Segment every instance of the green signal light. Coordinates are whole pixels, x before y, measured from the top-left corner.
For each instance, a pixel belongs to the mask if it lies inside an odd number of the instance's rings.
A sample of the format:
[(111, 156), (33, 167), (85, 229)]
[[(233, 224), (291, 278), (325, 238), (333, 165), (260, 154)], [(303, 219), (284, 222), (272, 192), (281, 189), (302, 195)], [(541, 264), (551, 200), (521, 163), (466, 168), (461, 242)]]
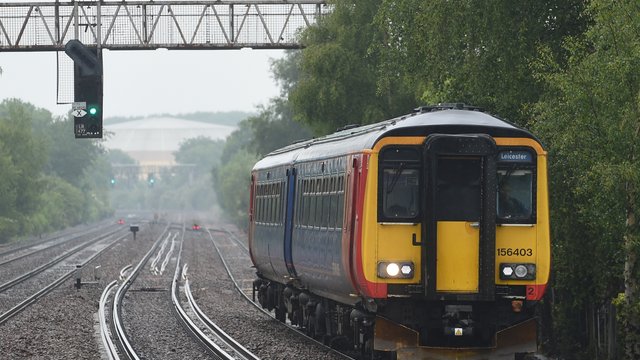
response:
[(90, 107), (89, 110), (89, 114), (92, 115), (96, 115), (98, 111), (99, 110), (95, 107)]

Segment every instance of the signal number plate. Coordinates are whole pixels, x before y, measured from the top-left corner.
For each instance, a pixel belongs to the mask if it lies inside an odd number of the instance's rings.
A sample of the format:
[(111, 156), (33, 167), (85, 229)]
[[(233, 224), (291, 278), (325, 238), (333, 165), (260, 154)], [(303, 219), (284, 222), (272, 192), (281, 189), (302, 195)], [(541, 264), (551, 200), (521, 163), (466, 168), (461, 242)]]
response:
[(497, 248), (497, 255), (500, 256), (532, 256), (533, 252), (531, 248)]

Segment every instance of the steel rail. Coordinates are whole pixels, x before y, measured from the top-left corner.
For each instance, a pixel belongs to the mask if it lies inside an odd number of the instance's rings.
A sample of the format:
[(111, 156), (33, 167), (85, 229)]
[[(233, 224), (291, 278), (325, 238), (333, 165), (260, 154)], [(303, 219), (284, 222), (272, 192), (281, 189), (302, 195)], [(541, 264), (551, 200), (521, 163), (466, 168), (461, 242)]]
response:
[[(70, 240), (74, 238), (74, 234), (80, 234), (75, 237), (86, 235), (94, 231), (98, 231), (104, 228), (98, 228), (100, 229), (92, 229), (81, 232), (72, 232), (62, 231), (51, 235), (51, 237), (46, 238), (42, 239), (28, 240), (23, 244), (13, 248), (0, 252), (0, 258), (11, 254), (28, 248), (33, 247), (57, 240), (66, 236), (72, 236)], [(0, 263), (0, 265), (13, 261), (13, 258)], [(105, 224), (104, 229), (114, 225), (112, 224)], [(64, 243), (68, 240), (65, 240), (59, 243)]]
[(69, 257), (88, 247), (109, 237), (113, 235), (122, 230), (123, 229), (119, 229), (111, 233), (103, 235), (85, 243), (83, 243), (60, 255), (49, 262), (42, 265), (36, 268), (13, 279), (6, 282), (0, 286), (0, 293), (1, 293), (14, 286), (27, 280), (59, 263)]
[[(49, 250), (56, 247), (67, 243), (77, 239), (83, 236), (89, 235), (91, 233), (96, 231), (94, 230), (90, 231), (84, 232), (76, 236), (73, 236), (68, 239), (59, 242), (47, 247), (43, 248), (24, 254), (0, 262), (0, 266), (8, 264), (27, 257), (33, 255)], [(59, 239), (67, 235), (63, 235), (30, 245), (25, 246), (15, 251), (11, 251), (11, 253), (26, 249), (30, 247), (44, 244), (50, 241), (54, 241)], [(115, 230), (108, 234), (114, 234), (119, 230)], [(0, 254), (1, 256), (5, 254)]]
[(232, 274), (229, 266), (228, 265), (208, 228), (205, 228), (216, 251), (219, 257), (223, 263), (226, 271), (233, 283), (237, 291), (250, 303), (265, 314), (274, 320), (286, 327), (290, 331), (294, 332), (303, 336), (310, 341), (312, 341), (318, 345), (324, 348), (328, 351), (334, 354), (342, 357), (346, 359), (354, 359), (320, 342), (313, 338), (307, 336), (296, 328), (290, 325), (275, 319), (275, 316), (268, 311), (264, 309), (257, 303), (252, 300), (242, 289)]
[(139, 358), (128, 339), (122, 320), (122, 316), (121, 312), (122, 308), (122, 302), (127, 291), (146, 263), (150, 259), (154, 252), (161, 242), (163, 238), (168, 231), (170, 225), (167, 225), (154, 244), (145, 255), (129, 275), (122, 285), (118, 289), (114, 297), (112, 314), (114, 326), (119, 345), (119, 349), (131, 360), (139, 360)]
[[(59, 286), (74, 275), (76, 271), (74, 269), (65, 274), (23, 301), (3, 314), (0, 314), (0, 325), (16, 315), (23, 310)], [(112, 247), (120, 241), (128, 237), (126, 235), (117, 239), (107, 246), (90, 257), (80, 265), (84, 266)]]
[(119, 279), (123, 281), (126, 279), (126, 274), (133, 266), (130, 264), (121, 269), (119, 275)]
[(171, 297), (174, 311), (179, 320), (181, 320), (186, 329), (188, 330), (190, 335), (200, 342), (207, 351), (213, 355), (222, 359), (229, 360), (234, 359), (234, 357), (223, 349), (204, 333), (194, 322), (182, 307), (178, 298), (178, 285), (180, 277), (185, 275), (181, 270), (180, 264), (184, 240), (184, 232), (185, 228), (183, 226), (182, 239), (177, 260), (176, 268), (174, 273), (174, 277), (172, 282)]
[(107, 351), (107, 354), (110, 360), (118, 360), (120, 359), (117, 352), (117, 348), (112, 340), (107, 322), (106, 310), (107, 308), (107, 303), (109, 295), (115, 286), (117, 286), (118, 281), (114, 280), (105, 287), (101, 296), (99, 304), (99, 313), (100, 331), (102, 342), (104, 346)]
[(208, 330), (215, 334), (226, 344), (230, 347), (244, 359), (251, 360), (259, 360), (260, 358), (255, 355), (239, 343), (218, 326), (200, 309), (192, 295), (188, 279), (185, 280), (184, 290), (189, 304), (192, 310), (197, 316), (200, 321), (206, 326)]

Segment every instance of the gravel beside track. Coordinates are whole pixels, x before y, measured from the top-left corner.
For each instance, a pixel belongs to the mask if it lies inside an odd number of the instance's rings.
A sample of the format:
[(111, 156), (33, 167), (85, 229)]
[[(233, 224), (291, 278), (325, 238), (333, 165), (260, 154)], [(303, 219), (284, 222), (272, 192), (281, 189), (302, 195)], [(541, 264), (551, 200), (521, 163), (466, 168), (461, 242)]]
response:
[[(236, 291), (232, 282), (229, 278), (206, 232), (192, 232), (193, 236), (185, 235), (185, 246), (183, 252), (183, 262), (189, 265), (188, 275), (190, 279), (193, 295), (200, 308), (206, 313), (208, 317), (249, 350), (262, 359), (343, 359), (299, 334), (291, 331), (282, 324), (257, 309)], [(252, 279), (255, 275), (255, 271), (251, 269), (251, 264), (248, 254), (244, 255), (239, 251), (234, 253), (233, 268), (236, 279)], [(214, 236), (228, 236), (224, 232), (214, 232)], [(227, 242), (228, 246), (235, 247)]]

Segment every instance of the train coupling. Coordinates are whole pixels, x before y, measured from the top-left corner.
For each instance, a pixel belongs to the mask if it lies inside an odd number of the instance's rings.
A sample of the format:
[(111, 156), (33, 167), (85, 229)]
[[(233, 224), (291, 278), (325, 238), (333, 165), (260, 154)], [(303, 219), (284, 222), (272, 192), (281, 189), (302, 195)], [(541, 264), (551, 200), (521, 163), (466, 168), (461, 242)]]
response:
[(457, 347), (444, 345), (440, 346), (423, 346), (420, 341), (420, 334), (415, 330), (393, 322), (385, 318), (378, 316), (375, 321), (374, 351), (395, 352), (397, 360), (410, 359), (448, 360), (454, 359), (461, 360), (473, 360), (527, 358), (520, 355), (536, 353), (537, 349), (537, 320), (533, 318), (508, 328), (499, 331), (495, 334), (491, 345), (486, 347)]
[(443, 332), (445, 336), (462, 337), (472, 337), (474, 334), (474, 322), (472, 318), (472, 313), (473, 309), (471, 305), (447, 305), (445, 308), (445, 312), (443, 316)]

